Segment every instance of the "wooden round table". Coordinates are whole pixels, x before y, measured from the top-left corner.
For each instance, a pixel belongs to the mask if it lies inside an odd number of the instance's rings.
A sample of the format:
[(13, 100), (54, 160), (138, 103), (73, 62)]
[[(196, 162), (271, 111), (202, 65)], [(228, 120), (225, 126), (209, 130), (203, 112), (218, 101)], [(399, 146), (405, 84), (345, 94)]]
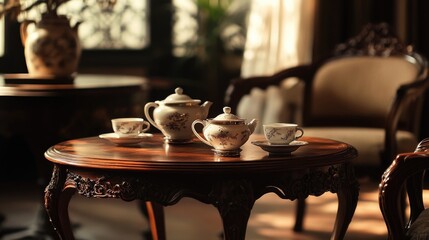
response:
[(239, 157), (225, 157), (215, 155), (210, 147), (197, 141), (190, 144), (176, 145), (164, 143), (161, 135), (156, 134), (152, 137), (134, 146), (118, 146), (104, 139), (94, 137), (70, 140), (54, 145), (45, 152), (45, 157), (55, 165), (51, 181), (45, 191), (45, 207), (58, 234), (64, 239), (74, 239), (70, 226), (67, 207), (72, 195), (77, 191), (81, 195), (93, 198), (120, 198), (127, 201), (138, 199), (145, 201), (158, 203), (166, 206), (176, 204), (182, 197), (190, 197), (205, 203), (214, 205), (218, 210), (222, 219), (226, 239), (244, 239), (248, 220), (255, 201), (266, 193), (273, 192), (283, 199), (303, 199), (311, 195), (318, 196), (328, 191), (338, 194), (339, 205), (335, 224), (331, 239), (343, 239), (356, 207), (359, 189), (350, 161), (357, 156), (357, 151), (350, 145), (332, 140), (312, 137), (304, 137), (300, 139), (309, 143), (288, 155), (271, 155), (251, 143), (256, 140), (263, 140), (263, 135), (253, 135), (243, 147)]

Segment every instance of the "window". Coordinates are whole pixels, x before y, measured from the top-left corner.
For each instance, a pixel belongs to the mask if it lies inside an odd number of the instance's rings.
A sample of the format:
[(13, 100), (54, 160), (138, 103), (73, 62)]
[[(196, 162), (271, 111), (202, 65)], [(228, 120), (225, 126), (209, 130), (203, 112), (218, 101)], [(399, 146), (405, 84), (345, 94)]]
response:
[[(161, 49), (156, 51), (156, 58), (160, 58), (171, 53), (171, 47), (165, 46), (164, 38), (171, 38), (171, 15), (171, 11), (167, 6), (171, 5), (171, 0), (102, 0), (71, 0), (61, 6), (58, 12), (68, 16), (71, 20), (72, 27), (76, 22), (82, 22), (79, 26), (79, 34), (83, 48), (80, 66), (81, 72), (96, 72), (110, 70), (117, 73), (117, 69), (126, 67), (136, 69), (136, 74), (144, 73), (153, 59), (154, 48)], [(5, 56), (0, 61), (0, 72), (25, 72), (26, 70), (22, 47), (19, 34), (19, 23), (6, 20), (5, 41)], [(26, 14), (28, 18), (39, 20), (42, 9), (33, 7), (32, 12)], [(149, 14), (156, 11), (156, 15)], [(14, 60), (20, 64), (13, 64)]]
[(174, 12), (173, 38), (172, 40), (173, 44), (173, 55), (179, 57), (193, 55), (195, 50), (191, 47), (196, 45), (198, 40), (197, 32), (198, 30), (198, 23), (196, 18), (198, 10), (194, 0), (173, 0)]
[(67, 15), (75, 22), (82, 22), (79, 26), (79, 36), (84, 49), (103, 49), (107, 50), (140, 49), (146, 48), (150, 44), (149, 33), (149, 21), (148, 2), (145, 0), (131, 0), (111, 1), (88, 0), (86, 1), (70, 1), (62, 6), (58, 12)]
[(174, 56), (179, 57), (190, 56), (194, 55), (203, 48), (209, 46), (217, 38), (221, 40), (224, 48), (228, 51), (243, 50), (245, 41), (246, 29), (245, 29), (247, 14), (250, 4), (250, 0), (173, 0), (174, 12), (173, 40), (173, 52)]
[[(102, 0), (71, 0), (60, 7), (59, 13), (66, 15), (71, 19), (72, 26), (79, 21), (79, 35), (83, 48), (82, 56), (80, 65), (84, 68), (103, 68), (107, 66), (124, 67), (130, 67), (134, 66), (141, 67), (153, 66), (160, 62), (170, 62), (178, 58), (195, 56), (204, 46), (201, 33), (201, 9), (197, 6), (205, 1), (215, 9), (222, 7), (222, 11), (234, 5), (248, 5), (248, 1), (235, 1), (229, 0), (219, 1), (197, 0)], [(237, 44), (240, 49), (244, 49), (244, 18), (238, 18), (229, 12), (229, 27), (224, 29), (222, 36), (228, 38), (228, 42)], [(8, 57), (20, 57), (21, 50), (15, 51), (10, 50), (20, 46), (18, 24), (12, 24), (7, 21), (6, 31), (7, 42), (8, 47), (6, 48)], [(40, 9), (34, 8), (32, 13), (28, 13), (28, 18), (40, 18)], [(237, 19), (242, 22), (238, 24), (234, 23)], [(159, 70), (166, 71), (165, 65)], [(6, 66), (7, 71), (12, 68)], [(6, 65), (10, 61), (4, 61)], [(240, 13), (235, 15), (244, 16)], [(234, 35), (239, 37), (230, 37)]]

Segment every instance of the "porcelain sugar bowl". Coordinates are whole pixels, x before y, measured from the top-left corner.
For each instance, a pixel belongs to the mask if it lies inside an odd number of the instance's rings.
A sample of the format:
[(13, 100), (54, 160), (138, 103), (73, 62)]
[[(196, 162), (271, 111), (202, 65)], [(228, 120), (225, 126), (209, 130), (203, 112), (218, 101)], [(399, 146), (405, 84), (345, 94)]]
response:
[[(165, 137), (164, 139), (168, 143), (186, 143), (191, 142), (194, 137), (194, 135), (191, 129), (191, 125), (195, 119), (203, 119), (207, 117), (210, 108), (212, 104), (212, 102), (207, 101), (200, 105), (201, 100), (193, 99), (184, 94), (182, 88), (176, 88), (175, 93), (168, 96), (165, 100), (145, 103), (144, 112), (147, 119), (151, 124), (162, 132)], [(151, 116), (150, 109), (154, 107), (153, 114), (153, 119)]]
[[(254, 119), (248, 123), (245, 122), (245, 119), (241, 119), (235, 115), (231, 113), (231, 107), (224, 107), (223, 109), (224, 113), (219, 115), (213, 119), (202, 120), (198, 119), (192, 123), (192, 130), (199, 139), (206, 144), (213, 147), (215, 154), (222, 156), (235, 156), (239, 155), (241, 150), (240, 148), (249, 138), (249, 137), (254, 131), (258, 120)], [(203, 137), (199, 134), (195, 128), (198, 123), (203, 125)]]

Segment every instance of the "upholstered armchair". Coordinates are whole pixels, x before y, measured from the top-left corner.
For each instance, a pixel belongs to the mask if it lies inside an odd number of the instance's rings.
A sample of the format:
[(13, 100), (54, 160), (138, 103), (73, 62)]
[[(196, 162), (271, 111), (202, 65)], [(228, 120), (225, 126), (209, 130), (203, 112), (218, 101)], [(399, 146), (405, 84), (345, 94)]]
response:
[[(426, 77), (427, 65), (426, 59), (414, 51), (412, 47), (404, 44), (395, 36), (386, 24), (370, 24), (365, 27), (360, 34), (344, 43), (337, 46), (332, 55), (320, 61), (310, 64), (293, 67), (279, 71), (273, 75), (234, 79), (230, 84), (226, 92), (225, 103), (236, 112), (250, 113), (259, 107), (263, 114), (255, 117), (261, 118), (261, 124), (271, 121), (296, 121), (303, 127), (305, 136), (323, 137), (342, 141), (353, 145), (358, 151), (359, 156), (353, 160), (354, 165), (363, 168), (367, 174), (372, 169), (375, 176), (380, 177), (397, 153), (413, 151), (419, 140), (419, 123), (424, 92), (428, 89), (429, 83)], [(298, 199), (299, 207), (295, 230), (302, 230), (302, 215), (304, 211), (304, 199)], [(274, 120), (265, 116), (275, 109), (287, 117)], [(266, 102), (247, 101), (250, 110), (243, 110), (244, 100), (255, 96)], [(289, 86), (291, 81), (297, 83), (293, 85), (292, 91), (282, 87)], [(266, 91), (266, 96), (261, 95), (261, 91)], [(288, 100), (295, 95), (293, 101)]]
[[(387, 167), (397, 152), (403, 152), (412, 151), (418, 142), (419, 121), (421, 112), (421, 101), (424, 93), (429, 85), (426, 76), (427, 64), (426, 59), (414, 51), (412, 47), (404, 44), (395, 36), (386, 24), (367, 25), (360, 34), (344, 43), (337, 46), (332, 56), (315, 63), (288, 68), (278, 72), (271, 76), (264, 76), (234, 79), (229, 86), (226, 93), (225, 104), (230, 106), (236, 113), (240, 106), (242, 99), (252, 94), (255, 89), (268, 90), (264, 100), (278, 100), (261, 103), (260, 107), (266, 115), (268, 111), (274, 109), (282, 112), (288, 116), (279, 121), (298, 121), (304, 128), (304, 135), (331, 138), (349, 143), (358, 149), (359, 157), (354, 160), (355, 166), (373, 167), (380, 171), (378, 177)], [(292, 93), (280, 88), (291, 79), (302, 84), (302, 88), (295, 87)], [(291, 95), (302, 97), (291, 104), (287, 100)], [(260, 115), (261, 125), (267, 121), (272, 121)], [(253, 103), (249, 107), (249, 111), (254, 111), (257, 106)], [(273, 86), (278, 87), (279, 91), (270, 91)], [(301, 113), (297, 119), (289, 117)], [(302, 95), (296, 93), (302, 90)]]
[[(383, 175), (379, 187), (379, 203), (388, 231), (388, 239), (393, 240), (402, 240), (406, 239), (415, 240), (425, 240), (429, 239), (429, 210), (424, 207), (422, 194), (423, 178), (425, 170), (429, 168), (429, 137), (420, 142), (414, 152), (404, 153), (398, 154), (390, 166)], [(402, 197), (404, 192), (404, 188), (406, 188), (410, 206), (410, 211), (408, 223), (405, 223), (403, 208), (404, 201)]]

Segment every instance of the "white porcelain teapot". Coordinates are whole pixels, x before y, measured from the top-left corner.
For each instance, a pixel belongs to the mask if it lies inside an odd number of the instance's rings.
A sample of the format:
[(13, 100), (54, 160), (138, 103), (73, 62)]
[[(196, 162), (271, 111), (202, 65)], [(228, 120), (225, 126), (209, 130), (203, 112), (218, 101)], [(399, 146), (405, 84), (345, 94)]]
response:
[[(224, 113), (219, 115), (213, 119), (202, 120), (198, 119), (192, 123), (192, 130), (197, 137), (203, 142), (208, 145), (214, 147), (214, 152), (219, 155), (226, 156), (232, 156), (239, 155), (241, 146), (246, 143), (250, 136), (254, 131), (257, 124), (257, 120), (253, 118), (249, 123), (245, 123), (245, 119), (241, 119), (235, 115), (231, 113), (231, 107), (224, 107), (223, 109)], [(195, 127), (198, 123), (203, 125), (203, 137), (196, 131)]]
[[(171, 143), (183, 143), (190, 142), (194, 136), (191, 129), (192, 122), (196, 119), (206, 118), (209, 110), (213, 102), (207, 101), (201, 105), (198, 104), (202, 101), (196, 99), (192, 99), (183, 93), (183, 88), (176, 88), (175, 93), (168, 96), (165, 100), (145, 103), (144, 112), (147, 119), (151, 124), (162, 132), (165, 137), (166, 142)], [(153, 118), (150, 116), (150, 108), (154, 108), (153, 114)]]

